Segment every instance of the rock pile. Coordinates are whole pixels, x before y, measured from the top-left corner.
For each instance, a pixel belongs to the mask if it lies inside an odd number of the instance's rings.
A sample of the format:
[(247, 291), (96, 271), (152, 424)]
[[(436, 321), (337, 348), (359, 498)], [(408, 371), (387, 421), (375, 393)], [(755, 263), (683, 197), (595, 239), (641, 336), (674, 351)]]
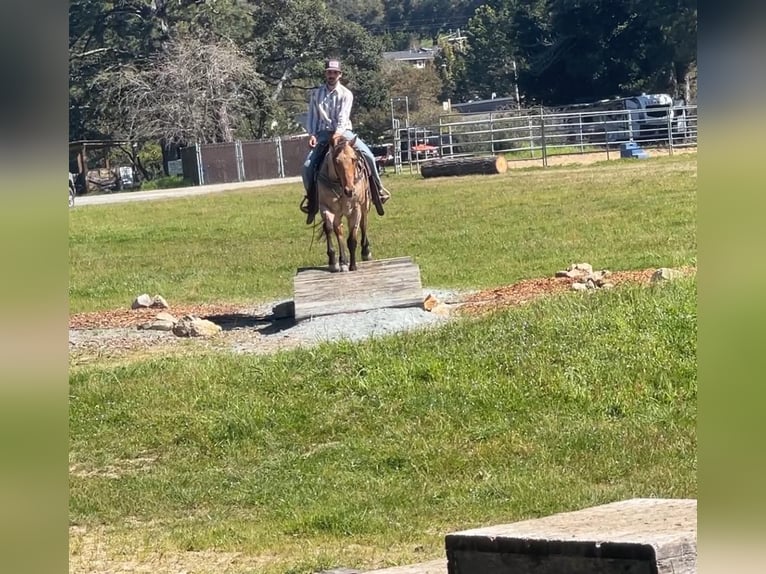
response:
[[(222, 332), (222, 327), (208, 320), (192, 315), (185, 315), (180, 320), (168, 312), (159, 312), (152, 321), (139, 325), (137, 329), (144, 330), (165, 331), (170, 332), (179, 337), (212, 337)], [(168, 309), (169, 305), (161, 295), (157, 295), (153, 298), (146, 294), (141, 294), (132, 302), (131, 309), (138, 309), (154, 307)]]
[(555, 276), (569, 278), (574, 280), (571, 285), (571, 290), (582, 291), (592, 290), (601, 288), (608, 289), (615, 285), (606, 279), (612, 274), (608, 269), (594, 271), (592, 265), (588, 263), (579, 263), (570, 265), (566, 270), (556, 272)]

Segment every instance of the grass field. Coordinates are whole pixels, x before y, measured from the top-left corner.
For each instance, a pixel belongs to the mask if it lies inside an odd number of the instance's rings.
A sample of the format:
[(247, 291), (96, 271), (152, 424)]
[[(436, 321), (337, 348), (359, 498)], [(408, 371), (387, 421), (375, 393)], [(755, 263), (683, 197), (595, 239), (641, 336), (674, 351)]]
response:
[[(70, 372), (70, 571), (222, 572), (308, 573), (337, 566), (368, 568), (422, 561), (443, 555), (443, 534), (459, 529), (511, 521), (637, 496), (696, 497), (696, 279), (691, 277), (650, 288), (629, 286), (584, 297), (570, 293), (480, 318), (455, 321), (441, 329), (358, 343), (339, 343), (264, 357), (213, 354), (81, 367)], [(598, 268), (625, 269), (695, 264), (696, 155), (672, 158), (439, 181), (403, 177), (389, 180), (394, 194), (387, 217), (373, 219), (376, 256), (414, 255), (429, 286), (478, 287), (510, 283), (524, 277), (546, 276), (574, 261), (588, 261)], [(203, 302), (263, 299), (287, 295), (295, 266), (323, 263), (323, 248), (308, 250), (309, 236), (296, 210), (299, 189), (287, 187), (141, 205), (125, 205), (73, 210), (70, 237), (72, 310), (124, 307), (137, 292), (163, 293), (168, 299)]]
[[(385, 217), (372, 216), (370, 231), (375, 258), (412, 255), (420, 266), (424, 285), (435, 288), (446, 287), (478, 288), (513, 282), (521, 278), (546, 276), (572, 262), (587, 261), (600, 268), (627, 269), (688, 264), (696, 257), (695, 218), (696, 154), (639, 162), (623, 160), (588, 167), (517, 170), (500, 176), (424, 179), (417, 176), (396, 176), (386, 179), (394, 194)], [(326, 263), (325, 246), (314, 241), (297, 208), (302, 193), (298, 184), (182, 199), (87, 207), (70, 213), (70, 303), (72, 312), (124, 307), (139, 293), (162, 294), (168, 301), (180, 303), (249, 302), (290, 296), (295, 268)]]

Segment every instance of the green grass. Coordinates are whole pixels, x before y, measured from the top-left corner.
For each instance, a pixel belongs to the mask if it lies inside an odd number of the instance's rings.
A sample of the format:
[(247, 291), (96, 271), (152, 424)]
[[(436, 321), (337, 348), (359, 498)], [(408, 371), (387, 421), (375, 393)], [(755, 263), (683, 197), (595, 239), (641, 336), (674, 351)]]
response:
[[(344, 342), (268, 356), (217, 354), (177, 356), (73, 368), (70, 374), (70, 572), (90, 572), (95, 563), (112, 570), (151, 563), (154, 572), (307, 573), (338, 566), (365, 569), (442, 557), (445, 533), (476, 526), (502, 523), (634, 497), (696, 497), (696, 280), (694, 276), (652, 287), (629, 286), (584, 294), (568, 293), (478, 319), (464, 319), (435, 330), (354, 343)], [(627, 269), (695, 263), (696, 157), (686, 155), (640, 162), (616, 161), (598, 166), (515, 171), (503, 176), (428, 180), (407, 176), (387, 179), (394, 194), (387, 216), (372, 219), (376, 257), (414, 255), (427, 286), (478, 287), (511, 283), (519, 278), (547, 276), (571, 262), (588, 261), (598, 268)], [(299, 188), (285, 187), (188, 199), (72, 210), (70, 241), (72, 310), (124, 307), (138, 292), (161, 293), (171, 301), (253, 300), (288, 295), (296, 266), (324, 263), (323, 247), (308, 248), (310, 234), (296, 209)]]
[[(546, 276), (574, 261), (587, 261), (600, 268), (623, 269), (689, 264), (696, 258), (696, 153), (639, 162), (615, 161), (600, 166), (515, 170), (503, 175), (429, 179), (408, 175), (385, 178), (393, 193), (385, 217), (371, 216), (370, 232), (375, 258), (412, 255), (420, 267), (424, 285), (432, 287), (478, 288), (513, 282), (521, 278)], [(302, 193), (300, 185), (279, 186), (174, 200), (91, 206), (70, 211), (70, 308), (74, 312), (127, 306), (138, 293), (162, 294), (170, 303), (254, 302), (289, 296), (297, 267), (326, 264), (325, 245), (312, 240), (312, 233), (297, 208)]]
[[(268, 357), (218, 355), (192, 359), (171, 358), (113, 368), (87, 368), (71, 375), (71, 462), (78, 468), (71, 481), (71, 520), (76, 525), (113, 527), (108, 539), (118, 548), (146, 544), (155, 552), (178, 553), (189, 550), (237, 551), (255, 557), (273, 553), (277, 558), (261, 572), (310, 572), (332, 566), (370, 567), (391, 562), (408, 563), (442, 555), (444, 533), (474, 526), (506, 522), (633, 497), (696, 497), (696, 298), (693, 278), (654, 288), (630, 287), (596, 294), (563, 296), (481, 319), (456, 322), (440, 330), (360, 343), (344, 343)], [(378, 548), (377, 558), (370, 558), (364, 548)]]

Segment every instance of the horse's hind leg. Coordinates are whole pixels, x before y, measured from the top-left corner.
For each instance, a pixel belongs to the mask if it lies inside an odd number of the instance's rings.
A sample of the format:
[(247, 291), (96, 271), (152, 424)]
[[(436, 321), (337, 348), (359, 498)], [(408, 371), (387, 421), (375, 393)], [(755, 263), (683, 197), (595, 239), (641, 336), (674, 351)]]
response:
[(335, 272), (340, 271), (336, 256), (336, 252), (333, 246), (333, 239), (334, 229), (333, 216), (329, 213), (323, 213), (323, 232), (326, 238), (327, 244), (328, 267), (330, 271)]

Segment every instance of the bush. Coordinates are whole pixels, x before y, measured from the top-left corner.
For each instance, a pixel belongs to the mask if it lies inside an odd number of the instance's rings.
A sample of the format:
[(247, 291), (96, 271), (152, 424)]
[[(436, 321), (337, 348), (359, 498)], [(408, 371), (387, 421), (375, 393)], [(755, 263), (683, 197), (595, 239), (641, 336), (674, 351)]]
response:
[(194, 185), (191, 181), (180, 176), (164, 176), (162, 177), (158, 177), (149, 181), (142, 182), (140, 189), (144, 191), (159, 189), (169, 189)]

